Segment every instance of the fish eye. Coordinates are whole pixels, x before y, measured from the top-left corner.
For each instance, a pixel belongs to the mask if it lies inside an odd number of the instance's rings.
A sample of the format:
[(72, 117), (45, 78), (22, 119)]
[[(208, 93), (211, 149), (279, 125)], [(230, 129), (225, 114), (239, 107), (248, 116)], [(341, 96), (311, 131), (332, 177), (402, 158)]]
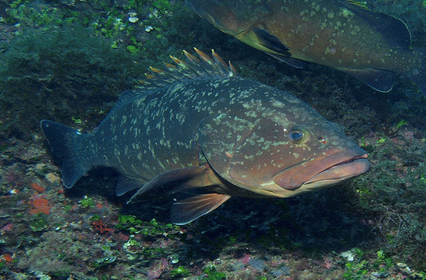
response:
[(296, 144), (300, 144), (304, 143), (309, 140), (309, 133), (306, 131), (299, 128), (294, 128), (289, 131), (289, 137), (290, 141)]

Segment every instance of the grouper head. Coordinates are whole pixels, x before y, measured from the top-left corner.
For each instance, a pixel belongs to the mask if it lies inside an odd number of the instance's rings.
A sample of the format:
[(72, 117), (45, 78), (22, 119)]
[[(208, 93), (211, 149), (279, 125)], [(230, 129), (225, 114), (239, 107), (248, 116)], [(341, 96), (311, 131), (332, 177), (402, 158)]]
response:
[(230, 35), (235, 36), (247, 30), (260, 19), (264, 18), (271, 14), (269, 7), (263, 3), (263, 1), (231, 0), (186, 0), (186, 5), (200, 16), (222, 31)]
[(186, 0), (186, 5), (200, 16), (220, 30), (257, 49), (265, 52), (269, 54), (281, 55), (287, 55), (288, 48), (281, 43), (277, 38), (264, 33), (264, 30), (258, 28), (264, 20), (270, 18), (273, 13), (268, 0), (263, 1), (241, 0)]
[(263, 51), (267, 51), (258, 40), (256, 35), (252, 29), (255, 24), (271, 15), (272, 13), (268, 4), (264, 1), (234, 0), (227, 0), (223, 1), (213, 0), (187, 0), (186, 3), (188, 7), (194, 11), (200, 16), (205, 19), (210, 23), (223, 32), (235, 37), (243, 42)]
[(251, 193), (248, 194), (240, 193), (234, 195), (248, 196), (253, 193), (262, 196), (289, 197), (300, 193), (319, 189), (337, 184), (366, 172), (369, 168), (367, 153), (347, 137), (337, 125), (326, 120), (312, 108), (303, 102), (281, 91), (263, 85), (255, 88), (264, 91), (257, 100), (252, 98), (241, 105), (245, 108), (233, 113), (220, 115), (210, 120), (206, 120), (201, 131), (201, 147), (208, 162), (212, 168), (220, 177), (234, 185)]

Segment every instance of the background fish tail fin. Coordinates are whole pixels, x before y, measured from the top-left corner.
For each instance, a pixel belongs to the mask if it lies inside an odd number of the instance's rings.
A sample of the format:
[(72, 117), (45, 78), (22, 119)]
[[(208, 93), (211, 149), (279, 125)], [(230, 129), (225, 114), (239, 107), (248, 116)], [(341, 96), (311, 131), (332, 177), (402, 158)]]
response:
[(87, 146), (81, 144), (88, 138), (88, 134), (80, 134), (75, 130), (62, 124), (47, 120), (41, 120), (40, 125), (49, 143), (52, 150), (57, 157), (61, 159), (62, 163), (62, 175), (63, 185), (67, 188), (72, 188), (81, 176), (92, 168), (88, 162), (82, 159), (87, 158), (87, 153), (83, 153), (82, 149)]
[(411, 68), (408, 75), (414, 82), (426, 98), (426, 48), (420, 48), (422, 49), (418, 49), (414, 50), (415, 56), (421, 61), (420, 66)]

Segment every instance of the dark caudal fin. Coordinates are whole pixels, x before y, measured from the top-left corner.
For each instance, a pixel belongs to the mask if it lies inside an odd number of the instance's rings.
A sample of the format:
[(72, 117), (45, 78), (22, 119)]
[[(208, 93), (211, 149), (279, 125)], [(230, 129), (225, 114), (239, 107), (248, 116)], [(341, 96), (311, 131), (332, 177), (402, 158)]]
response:
[(411, 69), (409, 73), (407, 73), (407, 76), (411, 78), (426, 98), (426, 48), (420, 48), (422, 49), (417, 49), (413, 51), (416, 56), (421, 62), (419, 67), (415, 67)]
[(81, 176), (90, 169), (90, 165), (86, 164), (82, 158), (82, 152), (80, 147), (84, 147), (81, 144), (82, 140), (87, 138), (88, 134), (82, 134), (75, 130), (62, 124), (47, 120), (41, 120), (40, 125), (48, 141), (50, 146), (54, 153), (62, 162), (62, 175), (63, 185), (67, 188), (72, 188)]

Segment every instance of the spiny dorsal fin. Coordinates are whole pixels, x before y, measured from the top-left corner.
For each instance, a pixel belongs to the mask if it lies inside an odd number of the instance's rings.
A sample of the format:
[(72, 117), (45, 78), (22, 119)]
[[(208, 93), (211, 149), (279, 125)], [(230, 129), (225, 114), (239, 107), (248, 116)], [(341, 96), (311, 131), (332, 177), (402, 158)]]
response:
[(212, 49), (212, 57), (209, 56), (196, 48), (194, 49), (198, 57), (195, 56), (184, 50), (183, 52), (186, 58), (185, 60), (170, 56), (174, 64), (169, 63), (165, 63), (165, 69), (161, 69), (153, 67), (149, 67), (151, 72), (145, 74), (146, 79), (141, 82), (143, 88), (149, 88), (162, 86), (179, 81), (204, 77), (225, 77), (223, 78), (237, 76), (236, 68), (229, 62), (227, 65), (222, 58)]

